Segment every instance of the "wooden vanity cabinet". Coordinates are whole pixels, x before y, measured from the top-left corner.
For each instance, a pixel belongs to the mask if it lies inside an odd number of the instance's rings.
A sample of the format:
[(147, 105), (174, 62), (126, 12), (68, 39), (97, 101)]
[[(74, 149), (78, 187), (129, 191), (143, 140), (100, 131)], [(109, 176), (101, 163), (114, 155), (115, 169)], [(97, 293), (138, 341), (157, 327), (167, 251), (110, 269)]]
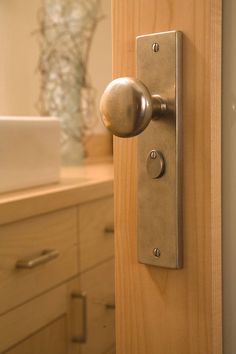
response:
[[(111, 195), (53, 212), (8, 224), (0, 225), (0, 353), (19, 354), (115, 354), (115, 331), (114, 327), (115, 315), (114, 297), (113, 200)], [(58, 251), (58, 257), (34, 268), (18, 269), (15, 266), (18, 260), (37, 257), (44, 249)]]

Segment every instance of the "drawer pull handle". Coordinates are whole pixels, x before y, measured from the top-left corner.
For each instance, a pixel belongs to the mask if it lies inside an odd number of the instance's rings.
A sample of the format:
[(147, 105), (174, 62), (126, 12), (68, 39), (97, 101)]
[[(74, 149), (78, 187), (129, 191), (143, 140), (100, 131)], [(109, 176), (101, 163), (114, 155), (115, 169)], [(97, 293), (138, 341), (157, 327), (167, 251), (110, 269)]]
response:
[(115, 310), (116, 306), (115, 307), (115, 303), (106, 303), (105, 306), (106, 309), (111, 310)]
[(107, 234), (114, 234), (114, 225), (109, 225), (105, 227), (104, 232)]
[(56, 258), (59, 256), (59, 252), (56, 250), (43, 250), (40, 255), (34, 258), (23, 259), (16, 262), (16, 263), (15, 267), (18, 269), (30, 269), (41, 265), (47, 263)]
[(87, 339), (87, 295), (84, 293), (72, 293), (71, 295), (72, 299), (82, 300), (82, 306), (83, 310), (82, 315), (82, 323), (83, 325), (82, 334), (77, 336), (73, 336), (71, 340), (72, 340), (73, 343), (86, 343)]

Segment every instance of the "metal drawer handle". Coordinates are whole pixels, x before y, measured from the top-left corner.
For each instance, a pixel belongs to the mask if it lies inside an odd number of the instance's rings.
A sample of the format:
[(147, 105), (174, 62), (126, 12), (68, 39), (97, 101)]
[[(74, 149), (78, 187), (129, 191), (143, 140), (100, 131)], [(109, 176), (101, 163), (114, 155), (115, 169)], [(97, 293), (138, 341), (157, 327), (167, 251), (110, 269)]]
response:
[(71, 340), (72, 340), (73, 343), (86, 343), (87, 339), (87, 295), (84, 293), (72, 293), (71, 295), (72, 299), (78, 299), (82, 301), (83, 311), (82, 315), (83, 327), (82, 334), (77, 336), (73, 336)]
[(114, 234), (114, 225), (109, 225), (105, 227), (104, 232), (107, 234)]
[(116, 306), (115, 307), (115, 303), (106, 303), (105, 306), (106, 309), (111, 310), (115, 310)]
[(19, 260), (17, 261), (15, 267), (18, 269), (29, 269), (34, 268), (43, 264), (47, 263), (56, 258), (59, 256), (59, 252), (56, 250), (43, 250), (40, 255), (34, 258), (31, 258)]

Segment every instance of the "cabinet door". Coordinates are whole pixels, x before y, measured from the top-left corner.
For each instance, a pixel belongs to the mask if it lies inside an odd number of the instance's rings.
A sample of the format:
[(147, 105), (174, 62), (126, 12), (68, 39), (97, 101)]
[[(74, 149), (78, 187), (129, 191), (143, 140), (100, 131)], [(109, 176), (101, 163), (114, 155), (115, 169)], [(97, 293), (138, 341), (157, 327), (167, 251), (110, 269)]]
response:
[(78, 242), (79, 245), (78, 250), (79, 272), (81, 273), (92, 268), (114, 256), (114, 221), (113, 216), (114, 212), (113, 205), (113, 197), (108, 197), (80, 205), (78, 209), (78, 227), (79, 231), (78, 236), (79, 237)]
[(114, 280), (114, 261), (110, 260), (102, 264), (87, 272), (82, 273), (78, 278), (70, 283), (70, 293), (74, 295), (74, 300), (72, 303), (72, 308), (70, 317), (72, 330), (72, 341), (74, 337), (73, 351), (70, 353), (90, 354), (115, 354), (115, 327)]
[(41, 353), (48, 354), (68, 354), (67, 341), (67, 320), (66, 316), (62, 316), (46, 327), (6, 352), (6, 354), (43, 354)]

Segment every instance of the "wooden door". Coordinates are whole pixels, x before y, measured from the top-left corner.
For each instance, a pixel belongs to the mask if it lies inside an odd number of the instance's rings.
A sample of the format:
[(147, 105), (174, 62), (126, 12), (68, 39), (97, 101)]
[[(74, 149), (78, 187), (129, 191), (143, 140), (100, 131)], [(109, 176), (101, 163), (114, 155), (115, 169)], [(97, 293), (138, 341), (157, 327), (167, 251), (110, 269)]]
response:
[(166, 31), (175, 29), (183, 32), (183, 157), (183, 218), (184, 266), (182, 270), (169, 270), (140, 264), (137, 260), (137, 230), (136, 225), (137, 191), (136, 185), (137, 177), (137, 138), (127, 139), (115, 138), (114, 147), (115, 172), (116, 284), (116, 328), (117, 354), (221, 354), (221, 284), (220, 179), (220, 55), (221, 43), (221, 0), (113, 0), (113, 77), (135, 76), (135, 36), (143, 34)]

